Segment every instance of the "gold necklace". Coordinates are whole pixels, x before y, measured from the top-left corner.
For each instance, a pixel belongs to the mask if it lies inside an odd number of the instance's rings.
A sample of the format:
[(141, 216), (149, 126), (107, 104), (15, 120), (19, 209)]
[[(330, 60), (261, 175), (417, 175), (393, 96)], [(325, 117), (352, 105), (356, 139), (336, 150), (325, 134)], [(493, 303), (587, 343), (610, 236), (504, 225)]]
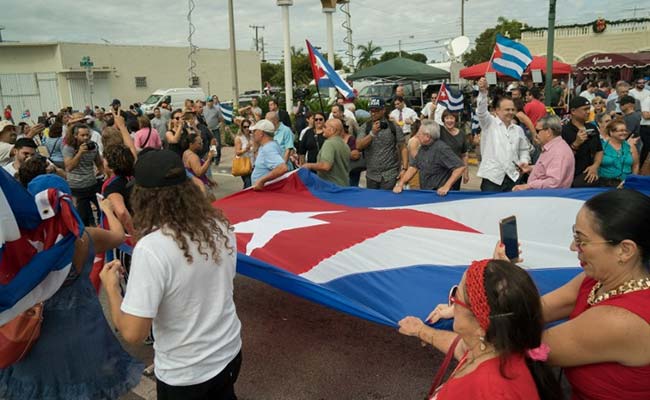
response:
[(616, 288), (596, 296), (597, 291), (603, 286), (601, 282), (596, 283), (590, 292), (587, 300), (588, 304), (592, 306), (603, 301), (608, 299), (613, 296), (625, 294), (642, 290), (650, 289), (650, 278), (646, 277), (647, 278), (635, 279), (625, 282)]

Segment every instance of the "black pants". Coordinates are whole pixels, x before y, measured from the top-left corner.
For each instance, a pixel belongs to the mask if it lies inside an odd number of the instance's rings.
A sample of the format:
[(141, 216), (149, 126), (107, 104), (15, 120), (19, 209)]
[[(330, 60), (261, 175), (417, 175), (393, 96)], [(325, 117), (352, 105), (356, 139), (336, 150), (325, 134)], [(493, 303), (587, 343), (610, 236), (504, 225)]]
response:
[(71, 189), (72, 194), (76, 204), (75, 205), (82, 221), (85, 226), (96, 226), (95, 218), (90, 204), (93, 203), (99, 211), (99, 207), (96, 195), (98, 186), (94, 185), (87, 188), (75, 189)]
[(501, 185), (498, 185), (487, 179), (483, 178), (480, 187), (481, 191), (488, 192), (507, 192), (512, 191), (512, 188), (517, 184), (506, 175)]
[(646, 159), (649, 153), (650, 149), (650, 125), (641, 125), (640, 130), (640, 137), (643, 145), (641, 150), (640, 157), (640, 167), (642, 166)]
[(198, 384), (186, 386), (171, 386), (157, 379), (156, 387), (158, 400), (201, 400), (205, 399), (218, 400), (237, 400), (234, 389), (234, 385), (239, 375), (242, 359), (241, 350), (238, 355), (216, 376), (205, 382)]
[(369, 189), (377, 189), (392, 190), (395, 186), (397, 182), (397, 177), (390, 179), (381, 178), (381, 181), (376, 181), (371, 179), (366, 176), (366, 187)]
[(222, 145), (221, 134), (219, 128), (212, 130), (211, 131), (214, 136), (216, 140), (216, 151), (217, 149), (216, 155), (213, 160), (214, 164), (217, 165), (220, 163), (221, 157), (221, 149)]

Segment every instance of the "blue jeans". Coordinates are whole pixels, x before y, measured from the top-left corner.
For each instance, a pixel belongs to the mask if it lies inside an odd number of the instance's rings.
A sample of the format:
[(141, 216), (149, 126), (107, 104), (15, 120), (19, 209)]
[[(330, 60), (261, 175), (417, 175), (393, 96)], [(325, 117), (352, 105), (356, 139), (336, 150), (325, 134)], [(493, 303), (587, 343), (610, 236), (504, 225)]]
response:
[(244, 185), (243, 188), (244, 190), (252, 185), (251, 180), (251, 174), (248, 175), (242, 176), (241, 177)]
[(359, 186), (360, 178), (362, 171), (363, 170), (358, 170), (356, 171), (352, 171), (349, 173), (350, 185), (350, 186), (354, 187), (358, 187)]

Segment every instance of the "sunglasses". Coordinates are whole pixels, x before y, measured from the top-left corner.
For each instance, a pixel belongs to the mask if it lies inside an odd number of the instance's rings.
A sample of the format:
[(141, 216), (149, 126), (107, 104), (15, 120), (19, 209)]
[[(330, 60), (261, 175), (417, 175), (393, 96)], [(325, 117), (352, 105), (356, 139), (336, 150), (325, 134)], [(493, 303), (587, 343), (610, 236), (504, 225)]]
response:
[(243, 124), (242, 129), (249, 129), (249, 126), (244, 125)]
[(179, 120), (182, 118), (180, 117), (175, 117), (174, 120)]
[(314, 118), (315, 121), (324, 121), (324, 118)]
[(459, 299), (458, 300), (457, 294), (459, 287), (458, 285), (454, 285), (450, 290), (448, 298), (448, 305), (451, 306), (455, 304), (456, 304), (471, 311), (471, 309), (468, 304)]

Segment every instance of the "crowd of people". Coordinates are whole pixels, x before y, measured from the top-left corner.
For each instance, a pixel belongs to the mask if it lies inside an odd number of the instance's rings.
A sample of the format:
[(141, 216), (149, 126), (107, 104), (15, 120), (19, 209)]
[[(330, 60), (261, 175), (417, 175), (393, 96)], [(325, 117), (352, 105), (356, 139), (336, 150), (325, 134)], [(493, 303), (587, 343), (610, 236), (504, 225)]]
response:
[[(45, 304), (42, 336), (24, 360), (0, 371), (0, 398), (116, 398), (136, 385), (143, 367), (121, 348), (104, 316), (96, 294), (100, 284), (106, 289), (113, 326), (126, 342), (137, 343), (153, 338), (158, 399), (236, 398), (234, 388), (242, 362), (240, 326), (232, 296), (237, 252), (233, 230), (223, 212), (211, 206), (215, 183), (211, 166), (220, 163), (223, 119), (216, 96), (205, 99), (187, 100), (183, 108), (172, 110), (166, 103), (144, 116), (135, 105), (124, 111), (116, 98), (107, 109), (63, 110), (37, 124), (15, 124), (10, 115), (0, 122), (0, 165), (33, 194), (52, 187), (72, 196), (86, 231), (76, 242), (71, 273), (63, 287)], [(397, 87), (390, 111), (382, 98), (370, 98), (368, 120), (357, 119), (354, 106), (341, 96), (328, 110), (312, 111), (298, 103), (295, 122), (274, 98), (269, 100), (266, 114), (257, 100), (239, 110), (235, 122), (233, 174), (241, 177), (243, 186), (258, 191), (290, 170), (305, 168), (333, 185), (357, 187), (365, 171), (366, 188), (390, 190), (397, 195), (407, 189), (433, 190), (441, 197), (469, 182), (469, 153), (473, 147), (480, 157), (481, 190), (492, 192), (595, 186), (620, 187), (629, 174), (650, 173), (650, 91), (638, 81), (634, 89), (619, 81), (611, 94), (599, 92), (603, 85), (586, 82), (580, 96), (563, 96), (564, 90), (552, 90), (555, 102), (568, 108), (566, 120), (546, 111), (539, 88), (513, 85), (507, 93), (493, 91), (482, 77), (476, 84), (476, 117), (481, 133), (467, 135), (458, 114), (440, 108), (435, 93), (420, 114), (409, 106)], [(433, 385), (430, 398), (483, 398), (497, 389), (503, 398), (560, 399), (565, 394), (551, 366), (563, 367), (575, 399), (650, 398), (650, 353), (646, 345), (650, 336), (650, 300), (649, 243), (645, 231), (650, 221), (650, 198), (624, 188), (604, 193), (587, 201), (576, 217), (572, 247), (585, 271), (564, 286), (540, 298), (530, 276), (507, 258), (500, 244), (491, 259), (472, 263), (446, 304), (435, 308), (428, 322), (454, 317), (454, 332), (437, 330), (412, 316), (400, 321), (400, 332), (415, 336), (460, 360), (446, 383)], [(94, 255), (114, 249), (114, 260), (93, 271)], [(70, 361), (66, 354), (80, 354), (100, 342), (102, 350)], [(544, 324), (569, 318), (568, 322), (546, 329)], [(132, 253), (118, 249), (123, 242), (133, 246)], [(125, 292), (120, 282), (127, 277)], [(605, 324), (617, 329), (598, 329)]]

